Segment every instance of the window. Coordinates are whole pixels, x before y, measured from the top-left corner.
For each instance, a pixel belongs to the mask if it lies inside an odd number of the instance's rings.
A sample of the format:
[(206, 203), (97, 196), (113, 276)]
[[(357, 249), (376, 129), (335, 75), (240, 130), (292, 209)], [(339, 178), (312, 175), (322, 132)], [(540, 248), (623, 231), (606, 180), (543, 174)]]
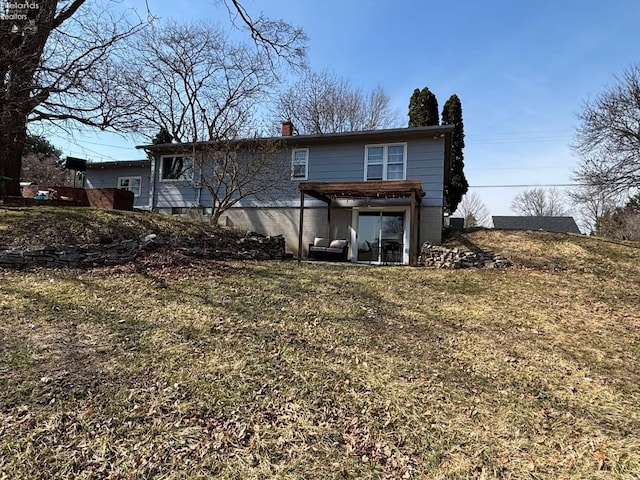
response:
[(161, 180), (166, 181), (190, 181), (192, 178), (193, 162), (191, 157), (183, 156), (166, 156), (161, 158)]
[(118, 189), (123, 190), (130, 191), (134, 193), (134, 197), (139, 197), (141, 193), (141, 176), (133, 176), (129, 177), (118, 177)]
[(188, 212), (188, 208), (186, 207), (171, 207), (171, 215), (186, 215)]
[(292, 153), (292, 179), (299, 180), (306, 180), (308, 175), (308, 149), (294, 149)]
[(393, 144), (389, 145), (365, 146), (365, 180), (400, 180), (405, 179), (406, 151), (406, 144)]

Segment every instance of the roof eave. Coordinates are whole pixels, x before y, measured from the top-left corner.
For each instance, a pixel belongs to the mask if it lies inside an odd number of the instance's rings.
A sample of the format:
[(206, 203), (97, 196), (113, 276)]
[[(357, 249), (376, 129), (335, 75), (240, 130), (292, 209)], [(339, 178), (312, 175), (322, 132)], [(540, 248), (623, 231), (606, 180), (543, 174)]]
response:
[[(442, 138), (451, 134), (454, 125), (440, 125), (436, 126), (401, 128), (322, 134), (270, 137), (234, 140), (241, 143), (255, 141), (275, 141), (297, 145), (313, 144), (360, 139), (372, 141), (387, 140), (401, 141), (416, 138)], [(207, 141), (209, 142), (186, 143), (174, 143), (136, 146), (136, 148), (154, 153), (161, 152), (185, 152), (193, 151), (194, 147), (198, 150), (210, 145), (217, 145), (219, 141)]]

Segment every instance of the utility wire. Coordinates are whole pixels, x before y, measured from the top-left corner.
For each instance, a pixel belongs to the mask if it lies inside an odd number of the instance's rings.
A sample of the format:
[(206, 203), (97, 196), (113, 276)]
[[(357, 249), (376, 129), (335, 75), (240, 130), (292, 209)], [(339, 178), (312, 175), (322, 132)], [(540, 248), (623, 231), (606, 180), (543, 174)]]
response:
[(569, 183), (565, 184), (519, 184), (497, 185), (470, 185), (469, 188), (519, 188), (542, 187), (561, 187), (584, 186), (589, 186), (588, 184), (580, 183)]

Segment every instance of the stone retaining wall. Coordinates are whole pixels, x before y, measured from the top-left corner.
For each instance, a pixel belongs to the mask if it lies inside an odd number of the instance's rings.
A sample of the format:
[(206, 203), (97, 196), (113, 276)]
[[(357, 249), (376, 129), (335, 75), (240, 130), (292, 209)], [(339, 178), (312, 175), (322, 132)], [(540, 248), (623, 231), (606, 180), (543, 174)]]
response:
[(475, 268), (505, 268), (511, 266), (511, 262), (506, 257), (490, 252), (479, 252), (463, 251), (456, 247), (451, 248), (435, 245), (427, 242), (422, 245), (418, 263), (422, 266), (446, 269)]
[(260, 260), (281, 259), (285, 258), (285, 242), (282, 236), (267, 237), (256, 233), (249, 233), (241, 238), (213, 237), (196, 241), (189, 245), (178, 245), (167, 242), (154, 233), (135, 240), (126, 240), (115, 244), (107, 245), (94, 244), (77, 246), (65, 245), (53, 245), (37, 248), (5, 247), (0, 246), (0, 267), (15, 268), (42, 267), (75, 267), (124, 264), (133, 260), (147, 251), (161, 248), (177, 251), (184, 255), (223, 260), (227, 259)]

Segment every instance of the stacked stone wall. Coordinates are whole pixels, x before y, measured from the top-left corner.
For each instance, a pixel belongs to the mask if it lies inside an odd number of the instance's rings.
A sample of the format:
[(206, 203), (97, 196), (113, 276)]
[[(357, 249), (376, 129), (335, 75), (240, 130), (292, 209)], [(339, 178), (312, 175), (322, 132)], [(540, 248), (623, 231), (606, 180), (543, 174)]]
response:
[(48, 267), (52, 268), (67, 267), (87, 267), (128, 263), (149, 250), (164, 249), (176, 251), (184, 255), (219, 260), (268, 260), (285, 258), (285, 242), (282, 236), (265, 236), (250, 232), (245, 237), (235, 238), (216, 236), (191, 242), (187, 245), (179, 245), (167, 242), (157, 235), (152, 234), (133, 240), (126, 240), (118, 243), (106, 245), (99, 244), (83, 245), (52, 245), (36, 248), (0, 246), (0, 267), (13, 268)]
[(435, 245), (427, 242), (422, 245), (419, 260), (419, 265), (434, 268), (449, 269), (472, 268), (505, 268), (511, 266), (511, 262), (504, 256), (490, 252), (474, 252), (462, 250), (456, 247), (451, 248)]

